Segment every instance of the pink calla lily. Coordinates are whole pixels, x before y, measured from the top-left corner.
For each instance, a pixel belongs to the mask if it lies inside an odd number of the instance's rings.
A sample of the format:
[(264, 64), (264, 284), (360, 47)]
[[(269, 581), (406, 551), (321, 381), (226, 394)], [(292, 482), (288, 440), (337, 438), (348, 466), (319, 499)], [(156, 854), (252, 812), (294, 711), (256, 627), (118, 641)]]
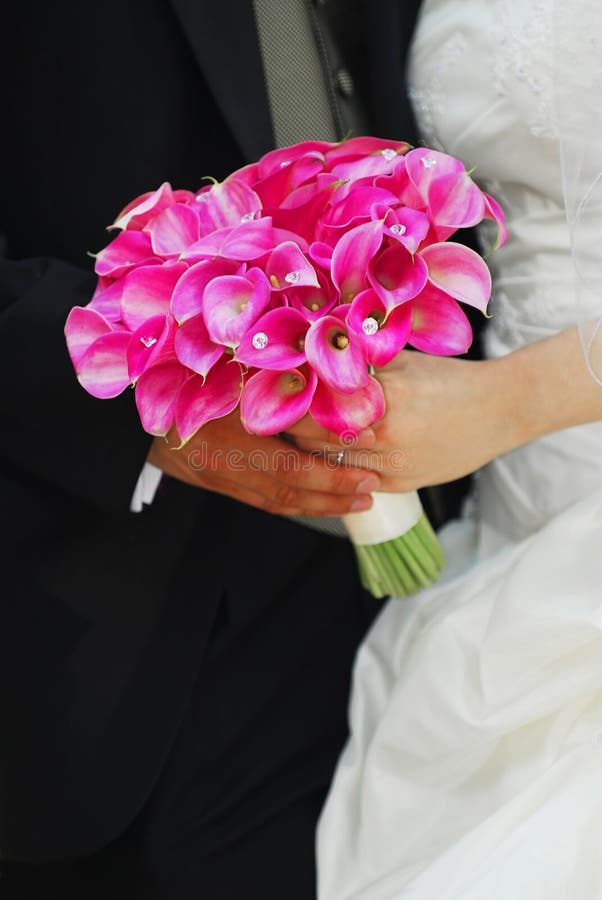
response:
[(309, 324), (306, 317), (294, 308), (283, 307), (268, 312), (254, 323), (253, 327), (244, 335), (236, 351), (235, 359), (247, 366), (280, 371), (296, 368), (306, 362), (305, 347), (305, 337)]
[(170, 308), (172, 313), (178, 322), (182, 324), (188, 319), (199, 315), (203, 308), (203, 294), (208, 283), (218, 276), (227, 275), (242, 274), (240, 263), (221, 258), (203, 260), (191, 266), (179, 279), (172, 293)]
[(64, 332), (70, 357), (76, 370), (81, 359), (92, 344), (101, 336), (113, 332), (112, 324), (99, 313), (89, 307), (74, 307), (70, 312), (65, 324)]
[(176, 361), (154, 366), (146, 370), (141, 376), (136, 384), (135, 393), (136, 404), (144, 430), (155, 436), (165, 436), (174, 424), (176, 401), (187, 376), (186, 370)]
[(267, 176), (254, 184), (254, 189), (259, 197), (263, 207), (267, 209), (279, 207), (284, 199), (293, 191), (309, 180), (314, 178), (324, 169), (324, 156), (319, 152), (310, 151), (306, 154), (289, 162), (283, 160), (279, 166)]
[(263, 435), (277, 434), (289, 428), (308, 412), (317, 383), (317, 375), (310, 369), (301, 370), (294, 368), (285, 372), (263, 370), (256, 373), (245, 383), (241, 399), (241, 420), (245, 429), (251, 433)]
[(169, 315), (157, 315), (142, 323), (132, 335), (127, 354), (129, 375), (132, 382), (136, 381), (146, 369), (152, 366), (175, 361), (174, 339), (176, 326), (173, 317)]
[(107, 279), (105, 284), (105, 279), (99, 279), (99, 284), (87, 308), (94, 310), (110, 322), (115, 323), (120, 322), (121, 318), (121, 302), (125, 281), (125, 276), (114, 281)]
[(428, 203), (430, 215), (435, 227), (438, 238), (442, 241), (447, 239), (459, 228), (471, 227), (481, 221), (485, 213), (485, 201), (482, 193), (466, 172), (451, 173), (434, 179), (430, 184), (428, 191)]
[(411, 254), (415, 254), (421, 244), (427, 236), (430, 224), (428, 216), (423, 212), (407, 207), (398, 207), (387, 211), (379, 209), (374, 212), (382, 214), (377, 218), (384, 218), (386, 235), (403, 245)]
[(376, 367), (382, 367), (394, 358), (406, 344), (412, 327), (412, 303), (405, 303), (395, 307), (387, 314), (387, 306), (373, 290), (369, 289), (358, 295), (351, 305), (346, 321), (358, 336), (362, 345), (367, 362)]
[(411, 148), (409, 143), (401, 141), (392, 141), (383, 138), (371, 136), (359, 136), (344, 141), (332, 146), (324, 152), (328, 169), (337, 163), (367, 156), (375, 156), (384, 152), (386, 157), (392, 158), (390, 151), (394, 151), (396, 155), (402, 156)]
[(256, 175), (254, 182), (260, 181), (295, 162), (299, 159), (313, 154), (316, 158), (320, 158), (339, 145), (322, 141), (312, 141), (299, 142), (290, 146), (272, 150), (262, 156), (256, 166)]
[(138, 266), (143, 265), (158, 264), (162, 262), (154, 253), (149, 235), (143, 231), (121, 231), (107, 246), (96, 255), (95, 264), (95, 271), (97, 275), (103, 277), (118, 278)]
[(428, 278), (431, 283), (455, 299), (474, 307), (485, 313), (491, 293), (491, 274), (485, 262), (476, 252), (466, 246), (448, 241), (428, 246), (420, 254), (428, 269)]
[(231, 226), (235, 226), (243, 222), (250, 221), (261, 210), (261, 202), (258, 196), (252, 188), (242, 180), (231, 177), (222, 182), (212, 186), (209, 191), (201, 191), (196, 195), (195, 204), (200, 223), (200, 232), (202, 236), (209, 234), (215, 230)]
[(308, 361), (321, 380), (340, 393), (351, 394), (366, 384), (369, 378), (366, 361), (359, 338), (345, 323), (335, 316), (327, 315), (313, 323), (307, 333), (305, 341), (305, 350)]
[(238, 345), (245, 333), (269, 306), (271, 294), (270, 284), (265, 274), (257, 268), (252, 268), (243, 276), (218, 276), (206, 286), (203, 297), (203, 314), (211, 341), (233, 348)]
[(292, 289), (286, 292), (286, 296), (291, 305), (302, 313), (307, 320), (315, 321), (332, 310), (337, 300), (337, 294), (331, 282), (323, 272), (317, 271), (319, 285), (317, 288), (313, 286), (305, 286)]
[(124, 276), (121, 297), (121, 318), (130, 330), (134, 331), (150, 317), (167, 314), (172, 294), (177, 283), (186, 270), (186, 266), (182, 264), (151, 266), (140, 266)]
[(154, 217), (167, 208), (175, 204), (176, 200), (170, 184), (165, 182), (155, 191), (146, 193), (134, 199), (122, 210), (111, 227), (118, 229), (140, 230)]
[(309, 411), (313, 419), (323, 428), (333, 433), (346, 438), (356, 435), (382, 417), (385, 411), (385, 398), (380, 384), (375, 377), (369, 376), (367, 383), (350, 395), (340, 394), (321, 381), (317, 384)]
[(332, 280), (339, 291), (343, 302), (347, 302), (368, 286), (366, 274), (370, 263), (380, 248), (383, 238), (383, 225), (381, 221), (364, 223), (352, 229), (343, 235), (334, 248), (332, 259)]
[(96, 398), (105, 399), (116, 397), (130, 384), (130, 380), (127, 362), (127, 353), (131, 338), (130, 332), (112, 331), (97, 338), (80, 358), (76, 367), (76, 372), (79, 382), (86, 391)]
[(271, 217), (266, 217), (245, 222), (235, 227), (229, 227), (215, 231), (194, 242), (181, 253), (180, 260), (197, 260), (219, 256), (242, 262), (255, 260), (272, 250), (278, 242), (275, 237)]
[(186, 320), (177, 330), (175, 336), (175, 352), (177, 357), (182, 364), (197, 374), (206, 377), (210, 370), (225, 352), (223, 346), (215, 343), (211, 340), (203, 315), (199, 314)]
[(200, 375), (193, 375), (183, 385), (178, 395), (175, 408), (175, 422), (182, 446), (207, 422), (226, 416), (235, 409), (239, 402), (242, 388), (242, 372), (239, 364), (223, 357), (211, 369), (206, 378)]
[(289, 241), (280, 244), (273, 251), (268, 259), (265, 271), (273, 290), (286, 290), (295, 286), (308, 286), (319, 287), (316, 271), (307, 258), (302, 252), (296, 243)]
[[(370, 185), (358, 185), (348, 193), (346, 197), (338, 202), (333, 204), (322, 218), (321, 223), (322, 232), (329, 236), (333, 235), (338, 239), (347, 230), (373, 218), (383, 219), (385, 213), (388, 208), (398, 203), (396, 196), (390, 191)], [(376, 204), (382, 212), (379, 216), (373, 216), (371, 213)]]
[(415, 348), (434, 355), (457, 355), (466, 353), (472, 342), (472, 330), (469, 320), (457, 302), (446, 293), (435, 288), (432, 284), (428, 284), (422, 293), (411, 302), (411, 332), (408, 338), (408, 343)]
[(422, 199), (425, 206), (429, 204), (429, 191), (434, 180), (444, 176), (465, 174), (465, 167), (461, 161), (445, 153), (422, 147), (411, 150), (405, 157), (405, 168), (412, 184)]
[(373, 289), (383, 301), (388, 310), (415, 297), (424, 287), (427, 281), (428, 273), (426, 264), (420, 255), (412, 255), (401, 243), (391, 240), (389, 244), (370, 263), (368, 269), (368, 280)]
[(177, 204), (164, 210), (157, 216), (145, 225), (144, 231), (150, 236), (152, 247), (155, 254), (162, 257), (177, 257), (200, 237), (200, 226), (199, 217), (195, 209), (183, 204)]

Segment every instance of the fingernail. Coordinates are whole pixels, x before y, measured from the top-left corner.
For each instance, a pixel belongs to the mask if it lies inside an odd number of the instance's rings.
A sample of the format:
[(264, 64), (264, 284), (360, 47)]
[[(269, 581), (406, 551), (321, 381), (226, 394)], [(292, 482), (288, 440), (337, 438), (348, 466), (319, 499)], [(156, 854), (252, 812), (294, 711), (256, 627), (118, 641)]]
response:
[(365, 510), (372, 506), (372, 498), (368, 496), (364, 496), (354, 500), (350, 507), (350, 512), (355, 512)]
[(371, 493), (378, 490), (380, 486), (380, 479), (376, 474), (371, 474), (362, 480), (356, 487), (356, 493), (361, 494)]
[(376, 436), (374, 430), (370, 427), (369, 427), (358, 433), (357, 438), (357, 444), (362, 447), (372, 446), (376, 440)]

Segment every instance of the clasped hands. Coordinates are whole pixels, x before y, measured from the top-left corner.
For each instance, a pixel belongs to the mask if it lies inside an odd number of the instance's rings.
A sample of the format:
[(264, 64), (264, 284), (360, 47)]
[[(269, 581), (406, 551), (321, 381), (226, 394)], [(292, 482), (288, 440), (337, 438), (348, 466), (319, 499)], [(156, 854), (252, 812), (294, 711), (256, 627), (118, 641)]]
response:
[[(208, 423), (183, 449), (175, 451), (162, 439), (155, 439), (148, 459), (173, 477), (229, 496), (272, 513), (323, 516), (338, 515), (369, 508), (373, 491), (405, 492), (451, 481), (474, 471), (492, 459), (546, 432), (600, 416), (599, 388), (585, 373), (574, 328), (499, 359), (473, 361), (405, 351), (377, 373), (386, 397), (386, 416), (360, 434), (350, 446), (317, 426), (308, 415), (289, 430), (292, 443), (277, 437), (250, 436), (241, 425), (237, 410), (226, 418)], [(202, 450), (207, 464), (194, 468), (194, 454)], [(236, 454), (237, 465), (229, 464), (228, 448)], [(333, 464), (342, 449), (342, 464)], [(576, 406), (575, 396), (583, 398)]]

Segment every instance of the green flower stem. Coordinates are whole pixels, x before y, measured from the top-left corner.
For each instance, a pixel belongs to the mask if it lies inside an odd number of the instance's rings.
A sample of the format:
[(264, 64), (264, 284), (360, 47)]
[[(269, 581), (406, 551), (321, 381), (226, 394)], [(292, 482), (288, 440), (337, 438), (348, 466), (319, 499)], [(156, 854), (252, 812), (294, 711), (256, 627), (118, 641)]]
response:
[(355, 549), (361, 581), (364, 587), (376, 597), (391, 595), (403, 598), (411, 595), (437, 581), (445, 565), (445, 555), (436, 535), (424, 513), (415, 526), (404, 534), (390, 541), (373, 545), (356, 545)]

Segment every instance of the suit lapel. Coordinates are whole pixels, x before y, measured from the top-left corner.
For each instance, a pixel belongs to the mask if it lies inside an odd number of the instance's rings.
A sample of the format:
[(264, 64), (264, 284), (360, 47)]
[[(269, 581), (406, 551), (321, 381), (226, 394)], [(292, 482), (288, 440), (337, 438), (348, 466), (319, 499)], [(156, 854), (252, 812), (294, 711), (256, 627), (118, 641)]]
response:
[(204, 0), (169, 0), (181, 24), (207, 82), (237, 142), (248, 161), (252, 161), (273, 147), (273, 135), (251, 0), (223, 0), (211, 3)]

